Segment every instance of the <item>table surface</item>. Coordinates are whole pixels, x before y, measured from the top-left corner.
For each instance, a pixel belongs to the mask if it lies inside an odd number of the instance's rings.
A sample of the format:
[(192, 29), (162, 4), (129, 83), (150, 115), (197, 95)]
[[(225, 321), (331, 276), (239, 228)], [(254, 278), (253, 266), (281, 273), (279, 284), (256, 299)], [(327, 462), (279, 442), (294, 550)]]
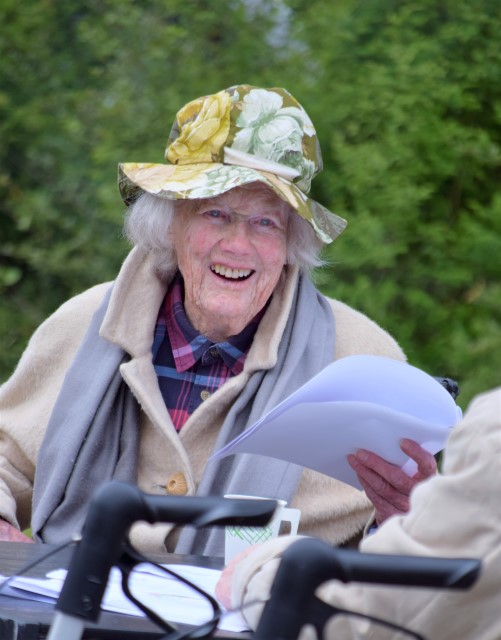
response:
[[(46, 637), (54, 615), (54, 605), (50, 604), (4, 596), (0, 594), (0, 640), (42, 640)], [(150, 640), (165, 637), (166, 632), (161, 630), (148, 619), (107, 612), (101, 612), (99, 620), (96, 624), (88, 623), (82, 637), (88, 640), (143, 640)], [(40, 559), (56, 546), (50, 545), (8, 542), (0, 542), (0, 575), (13, 575), (26, 565)], [(39, 563), (24, 574), (33, 577), (45, 577), (47, 572), (54, 569), (67, 567), (73, 552), (73, 548), (67, 547)], [(164, 564), (190, 564), (221, 569), (223, 560), (170, 554), (148, 555), (152, 561)], [(248, 638), (250, 634), (225, 632), (217, 630), (215, 637), (242, 640)], [(178, 625), (181, 630), (184, 625)]]

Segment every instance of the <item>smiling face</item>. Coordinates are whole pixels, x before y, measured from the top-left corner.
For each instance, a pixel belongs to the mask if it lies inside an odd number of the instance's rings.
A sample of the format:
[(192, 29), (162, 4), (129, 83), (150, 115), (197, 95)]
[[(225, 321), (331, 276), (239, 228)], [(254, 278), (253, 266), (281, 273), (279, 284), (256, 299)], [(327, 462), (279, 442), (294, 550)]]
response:
[(185, 288), (185, 310), (194, 327), (212, 340), (219, 342), (239, 333), (265, 305), (276, 286), (286, 262), (288, 218), (281, 201), (270, 191), (258, 190), (254, 192), (244, 188), (238, 188), (215, 198), (198, 201), (195, 211), (181, 211), (174, 218), (171, 229), (172, 238)]

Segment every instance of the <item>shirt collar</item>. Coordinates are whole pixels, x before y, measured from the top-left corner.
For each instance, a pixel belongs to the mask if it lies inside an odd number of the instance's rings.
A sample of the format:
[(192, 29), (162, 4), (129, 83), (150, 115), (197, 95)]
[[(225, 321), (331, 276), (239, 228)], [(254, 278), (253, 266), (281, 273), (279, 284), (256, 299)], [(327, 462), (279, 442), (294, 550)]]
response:
[(161, 311), (171, 345), (176, 368), (178, 372), (185, 371), (201, 360), (203, 364), (208, 364), (220, 357), (234, 375), (238, 375), (243, 369), (245, 358), (249, 350), (259, 323), (266, 310), (266, 305), (238, 335), (234, 336), (223, 342), (215, 343), (195, 329), (186, 314), (183, 303), (184, 293), (184, 285), (182, 275), (178, 272), (172, 282), (166, 295)]

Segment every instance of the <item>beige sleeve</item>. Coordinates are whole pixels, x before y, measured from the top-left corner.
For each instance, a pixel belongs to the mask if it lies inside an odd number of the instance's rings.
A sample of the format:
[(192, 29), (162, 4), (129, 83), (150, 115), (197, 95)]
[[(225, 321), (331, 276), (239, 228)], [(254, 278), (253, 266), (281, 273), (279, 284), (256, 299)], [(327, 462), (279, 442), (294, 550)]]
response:
[(281, 536), (260, 545), (250, 554), (235, 566), (232, 581), (231, 603), (233, 607), (242, 607), (244, 617), (252, 628), (256, 627), (264, 605), (269, 596), (270, 590), (281, 556), (285, 549), (304, 536)]
[(335, 359), (357, 354), (378, 355), (406, 362), (406, 357), (402, 349), (394, 338), (385, 330), (367, 316), (342, 302), (335, 300), (327, 299), (332, 309), (335, 320)]
[[(361, 552), (477, 558), (482, 560), (482, 573), (476, 584), (467, 592), (461, 591), (355, 585), (345, 585), (332, 581), (323, 585), (319, 591), (322, 598), (336, 606), (381, 617), (419, 632), (426, 637), (444, 640), (474, 640), (499, 637), (499, 623), (496, 614), (499, 604), (499, 577), (501, 573), (501, 501), (498, 496), (501, 483), (501, 387), (475, 399), (461, 423), (454, 429), (446, 449), (443, 473), (420, 484), (412, 494), (411, 509), (407, 515), (391, 518), (375, 534), (362, 541)], [(266, 600), (285, 542), (272, 541), (249, 555), (235, 571), (232, 595), (234, 605)], [(386, 630), (363, 623), (359, 626), (340, 619), (329, 626), (328, 637), (349, 640), (357, 638), (388, 638)], [(244, 610), (250, 624), (255, 628), (261, 609), (262, 605)]]
[(31, 338), (12, 376), (0, 388), (0, 517), (23, 529), (30, 525), (32, 489), (37, 455), (53, 406), (66, 372), (84, 335), (93, 314), (109, 284), (107, 283), (95, 287), (66, 302), (43, 323), (37, 329)]

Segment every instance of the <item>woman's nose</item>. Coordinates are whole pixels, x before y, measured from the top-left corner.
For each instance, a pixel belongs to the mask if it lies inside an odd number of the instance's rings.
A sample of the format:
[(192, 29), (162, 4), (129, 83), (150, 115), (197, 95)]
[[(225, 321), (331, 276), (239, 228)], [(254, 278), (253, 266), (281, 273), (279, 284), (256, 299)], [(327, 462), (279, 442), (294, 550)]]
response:
[(251, 246), (250, 233), (250, 226), (246, 219), (238, 218), (234, 218), (230, 224), (226, 225), (221, 243), (222, 243), (224, 247), (231, 251), (241, 253), (249, 251)]

